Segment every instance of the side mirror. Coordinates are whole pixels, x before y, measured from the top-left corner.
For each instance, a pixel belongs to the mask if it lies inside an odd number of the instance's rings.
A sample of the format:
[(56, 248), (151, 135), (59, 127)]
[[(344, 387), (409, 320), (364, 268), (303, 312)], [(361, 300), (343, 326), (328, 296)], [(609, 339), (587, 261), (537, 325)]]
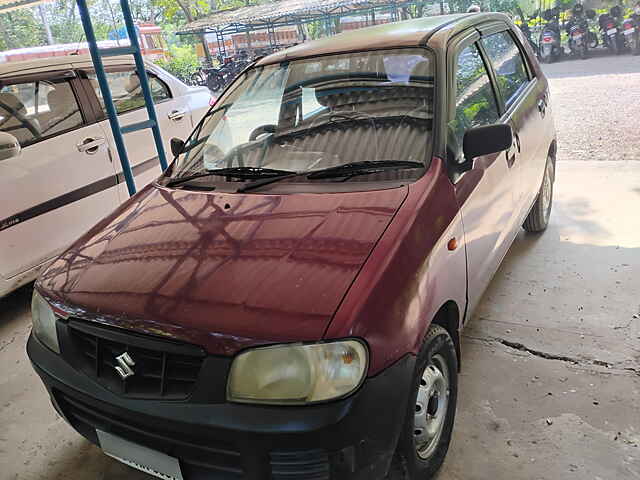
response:
[(4, 132), (0, 132), (0, 161), (16, 157), (21, 153), (21, 147), (17, 139), (12, 135), (8, 133)]
[(478, 127), (467, 130), (463, 138), (463, 150), (465, 158), (469, 161), (477, 157), (503, 151), (509, 149), (513, 142), (513, 135), (511, 126), (507, 124), (495, 124), (491, 125)]
[(185, 143), (182, 139), (176, 138), (172, 138), (170, 142), (171, 150), (172, 153), (175, 158), (184, 152), (185, 145)]

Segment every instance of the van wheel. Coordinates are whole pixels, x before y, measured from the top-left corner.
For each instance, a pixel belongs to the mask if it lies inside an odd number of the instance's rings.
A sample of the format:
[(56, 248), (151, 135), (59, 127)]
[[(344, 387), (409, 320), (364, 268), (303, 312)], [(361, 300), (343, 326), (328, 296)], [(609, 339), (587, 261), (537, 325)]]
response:
[(555, 175), (554, 166), (554, 162), (552, 158), (548, 156), (543, 181), (534, 204), (523, 224), (523, 228), (529, 232), (539, 232), (543, 231), (547, 228), (552, 207), (553, 191), (553, 186)]
[(395, 459), (401, 463), (403, 472), (408, 479), (426, 480), (435, 474), (441, 466), (447, 453), (451, 438), (455, 415), (457, 396), (457, 377), (458, 365), (455, 346), (448, 332), (439, 325), (432, 325), (427, 334), (416, 362), (413, 388), (404, 425), (398, 443)]

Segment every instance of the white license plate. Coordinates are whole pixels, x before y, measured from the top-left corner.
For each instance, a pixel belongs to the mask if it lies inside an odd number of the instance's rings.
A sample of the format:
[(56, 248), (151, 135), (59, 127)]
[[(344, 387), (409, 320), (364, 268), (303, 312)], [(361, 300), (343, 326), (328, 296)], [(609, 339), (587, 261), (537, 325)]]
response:
[(617, 29), (613, 28), (615, 29), (611, 29), (607, 30), (607, 32), (609, 35), (613, 35), (617, 33)]
[(96, 430), (100, 445), (104, 453), (125, 464), (149, 474), (165, 480), (183, 480), (183, 478), (178, 459), (148, 448), (128, 441), (112, 434), (98, 430)]
[(635, 31), (632, 29), (626, 29), (628, 30), (624, 30), (624, 34), (626, 35), (630, 35)]

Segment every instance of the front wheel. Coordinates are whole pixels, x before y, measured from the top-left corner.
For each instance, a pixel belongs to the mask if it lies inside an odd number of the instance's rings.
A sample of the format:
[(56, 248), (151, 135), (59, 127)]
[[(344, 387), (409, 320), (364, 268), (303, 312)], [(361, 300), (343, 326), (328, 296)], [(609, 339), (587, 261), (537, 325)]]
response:
[(543, 231), (547, 228), (552, 207), (553, 187), (555, 176), (555, 165), (552, 158), (548, 157), (547, 159), (543, 181), (534, 204), (523, 224), (523, 228), (528, 232), (539, 232)]
[(408, 479), (427, 479), (432, 477), (441, 467), (449, 447), (455, 416), (457, 397), (457, 376), (458, 364), (455, 346), (449, 333), (439, 325), (431, 325), (417, 359), (413, 381), (414, 383), (405, 421), (398, 444), (396, 454), (396, 461), (401, 463)]

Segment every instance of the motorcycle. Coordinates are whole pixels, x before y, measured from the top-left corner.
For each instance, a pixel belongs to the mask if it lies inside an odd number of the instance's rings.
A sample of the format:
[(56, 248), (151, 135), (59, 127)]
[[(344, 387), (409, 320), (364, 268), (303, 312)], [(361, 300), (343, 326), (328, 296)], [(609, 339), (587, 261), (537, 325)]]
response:
[(572, 54), (578, 56), (582, 59), (588, 58), (587, 28), (585, 22), (577, 22), (575, 23), (571, 23), (568, 28), (569, 40), (569, 48)]
[(543, 12), (542, 16), (547, 22), (544, 26), (540, 34), (539, 46), (540, 52), (540, 60), (545, 63), (551, 63), (557, 60), (562, 56), (563, 50), (561, 44), (561, 36), (559, 22), (559, 10), (557, 7)]
[(599, 41), (598, 36), (591, 28), (595, 22), (597, 15), (594, 9), (589, 9), (585, 11), (587, 19), (587, 40), (588, 48), (592, 50), (599, 46)]
[(636, 7), (636, 11), (628, 18), (624, 19), (622, 26), (622, 32), (626, 40), (626, 43), (629, 47), (633, 55), (640, 55), (640, 7)]
[(624, 38), (621, 38), (619, 25), (616, 20), (616, 16), (611, 13), (617, 7), (613, 7), (610, 12), (600, 15), (599, 20), (599, 24), (602, 36), (603, 45), (613, 54), (619, 54), (624, 47)]

